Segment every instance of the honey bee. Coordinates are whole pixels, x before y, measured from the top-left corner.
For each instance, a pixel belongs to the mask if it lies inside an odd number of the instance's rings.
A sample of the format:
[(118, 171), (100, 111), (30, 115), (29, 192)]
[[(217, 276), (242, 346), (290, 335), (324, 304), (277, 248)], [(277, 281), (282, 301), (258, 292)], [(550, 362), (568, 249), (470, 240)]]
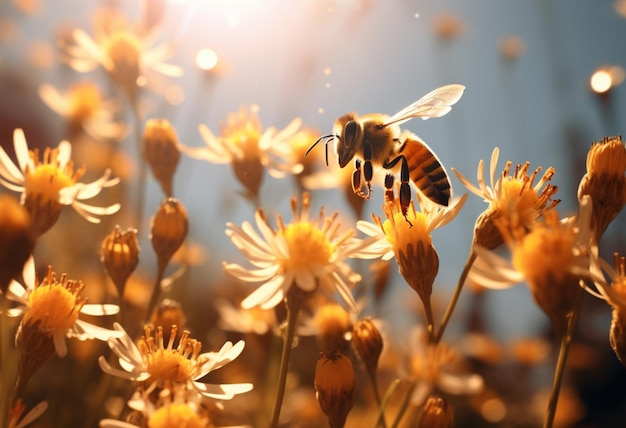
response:
[[(451, 84), (437, 88), (392, 116), (376, 113), (359, 116), (355, 113), (348, 113), (338, 118), (333, 127), (333, 133), (321, 137), (308, 148), (306, 155), (321, 141), (325, 141), (326, 155), (326, 162), (328, 166), (328, 143), (334, 141), (339, 168), (344, 168), (351, 160), (355, 158), (355, 170), (352, 177), (353, 192), (365, 199), (370, 199), (372, 191), (373, 165), (378, 165), (390, 170), (400, 163), (400, 203), (405, 219), (411, 198), (409, 179), (430, 200), (440, 205), (447, 206), (451, 195), (451, 188), (448, 175), (440, 161), (428, 145), (413, 133), (401, 130), (399, 125), (413, 118), (419, 117), (425, 119), (443, 116), (449, 112), (452, 106), (461, 98), (465, 87), (459, 84)], [(392, 192), (394, 177), (391, 173), (386, 175), (385, 186), (388, 192)]]

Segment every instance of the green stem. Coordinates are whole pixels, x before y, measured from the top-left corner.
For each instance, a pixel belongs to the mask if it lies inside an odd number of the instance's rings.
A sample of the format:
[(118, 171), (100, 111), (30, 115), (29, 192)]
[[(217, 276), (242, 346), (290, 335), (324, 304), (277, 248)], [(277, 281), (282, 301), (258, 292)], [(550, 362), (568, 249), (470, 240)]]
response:
[(402, 380), (396, 378), (389, 386), (385, 394), (379, 407), (379, 412), (378, 417), (376, 421), (375, 426), (376, 427), (380, 426), (381, 423), (384, 423), (384, 412), (386, 408), (387, 404), (393, 393)]
[(444, 332), (455, 308), (457, 302), (460, 296), (461, 292), (470, 270), (477, 257), (476, 253), (472, 246), (472, 249), (469, 255), (456, 287), (455, 291), (441, 322), (439, 329), (435, 337), (434, 343), (436, 344), (440, 342)]
[[(378, 385), (377, 377), (375, 372), (369, 373), (371, 380), (376, 402), (379, 409), (382, 409), (382, 403)], [(379, 415), (378, 421), (376, 427), (382, 425), (383, 428), (387, 428), (386, 422), (384, 416), (384, 412), (381, 411)]]
[(427, 327), (429, 342), (432, 343), (436, 343), (435, 328), (434, 318), (431, 305), (430, 298), (422, 299), (423, 304), (427, 323)]
[(401, 404), (397, 415), (391, 427), (392, 428), (397, 428), (401, 421), (409, 406), (410, 401), (414, 391), (418, 383), (413, 382), (405, 395)]
[[(297, 321), (301, 306), (302, 299), (296, 297), (292, 299), (288, 297), (286, 301), (287, 315), (287, 326), (286, 334), (284, 339), (280, 363), (278, 383), (278, 387), (276, 395), (270, 427), (275, 428), (278, 426), (279, 418), (285, 391), (289, 363), (292, 346), (295, 334)], [(298, 287), (295, 284), (291, 287)]]
[(560, 346), (559, 354), (555, 371), (552, 389), (543, 426), (545, 428), (552, 428), (556, 412), (560, 390), (570, 347), (573, 337), (581, 307), (583, 294), (582, 286), (578, 291), (572, 312), (570, 313), (566, 329), (562, 336)]

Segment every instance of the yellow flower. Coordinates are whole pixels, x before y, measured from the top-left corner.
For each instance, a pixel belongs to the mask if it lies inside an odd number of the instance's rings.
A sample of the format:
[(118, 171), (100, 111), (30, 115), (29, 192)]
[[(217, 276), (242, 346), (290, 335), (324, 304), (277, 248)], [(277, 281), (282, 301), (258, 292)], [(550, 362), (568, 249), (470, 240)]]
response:
[(195, 428), (202, 428), (210, 426), (207, 419), (202, 417), (188, 404), (178, 404), (174, 403), (159, 407), (148, 419), (148, 428), (170, 428), (174, 427)]
[(183, 332), (175, 348), (174, 344), (178, 329), (173, 326), (168, 343), (164, 341), (163, 329), (159, 326), (153, 337), (151, 327), (145, 326), (145, 334), (136, 345), (120, 325), (116, 323), (114, 327), (116, 331), (121, 333), (120, 337), (109, 340), (109, 345), (119, 358), (121, 370), (111, 366), (104, 357), (100, 356), (99, 363), (103, 371), (111, 375), (138, 382), (146, 382), (148, 389), (155, 387), (184, 395), (209, 397), (220, 400), (228, 400), (239, 394), (252, 390), (252, 383), (211, 385), (197, 381), (212, 371), (218, 369), (237, 358), (243, 350), (245, 345), (244, 341), (240, 341), (234, 345), (227, 341), (218, 352), (201, 352), (202, 343), (190, 337), (188, 330)]
[(259, 106), (253, 106), (249, 109), (241, 108), (238, 112), (229, 114), (226, 123), (222, 125), (220, 134), (217, 138), (206, 125), (202, 124), (199, 128), (200, 133), (206, 145), (205, 147), (192, 147), (180, 146), (180, 150), (194, 158), (217, 164), (231, 164), (236, 177), (252, 197), (257, 198), (262, 181), (264, 168), (275, 178), (281, 178), (289, 174), (299, 174), (303, 168), (302, 164), (294, 162), (291, 150), (290, 141), (301, 126), (301, 120), (297, 118), (291, 121), (284, 130), (278, 131), (273, 127), (264, 130), (257, 114)]
[(620, 212), (626, 202), (626, 148), (622, 142), (621, 137), (605, 137), (599, 142), (592, 144), (587, 156), (586, 166), (587, 172), (580, 182), (578, 193), (579, 200), (585, 195), (590, 195), (594, 204), (592, 220), (596, 241), (600, 238), (610, 223)]
[(96, 140), (121, 140), (126, 132), (126, 128), (123, 123), (115, 121), (115, 115), (120, 108), (114, 100), (105, 100), (96, 85), (88, 80), (74, 84), (65, 92), (60, 91), (50, 84), (44, 84), (39, 87), (39, 95), (47, 106), (55, 112), (67, 119), (72, 135), (77, 129), (82, 129), (91, 137)]
[(99, 223), (100, 219), (94, 216), (115, 214), (120, 208), (120, 204), (114, 204), (108, 207), (96, 207), (86, 204), (80, 201), (94, 197), (104, 188), (116, 185), (120, 179), (109, 179), (110, 170), (106, 170), (101, 178), (89, 184), (78, 182), (84, 173), (84, 169), (74, 170), (74, 166), (71, 160), (71, 144), (66, 141), (61, 142), (57, 148), (53, 149), (47, 148), (44, 152), (40, 162), (38, 150), (29, 150), (22, 129), (15, 129), (14, 134), (14, 147), (19, 167), (14, 164), (4, 150), (0, 147), (0, 184), (11, 190), (21, 193), (21, 200), (31, 216), (31, 222), (34, 233), (39, 236), (55, 224), (64, 205), (70, 205), (80, 214), (90, 222)]
[(516, 165), (514, 172), (510, 174), (512, 162), (508, 161), (497, 181), (495, 176), (500, 148), (496, 147), (492, 153), (490, 164), (490, 187), (486, 186), (484, 172), (484, 159), (479, 162), (477, 174), (478, 180), (478, 187), (473, 184), (458, 171), (452, 168), (452, 170), (469, 191), (482, 198), (489, 204), (487, 208), (478, 218), (474, 230), (474, 243), (492, 250), (504, 242), (494, 222), (501, 217), (515, 217), (519, 224), (527, 228), (538, 218), (544, 209), (555, 206), (559, 201), (551, 199), (558, 189), (555, 185), (548, 184), (555, 172), (552, 167), (548, 168), (536, 184), (534, 182), (542, 168), (538, 168), (529, 174), (530, 163)]
[(143, 38), (137, 35), (124, 25), (116, 25), (108, 31), (101, 33), (97, 41), (93, 39), (84, 31), (80, 29), (76, 29), (71, 33), (76, 44), (64, 46), (67, 55), (66, 60), (72, 68), (80, 72), (87, 72), (101, 66), (107, 71), (115, 83), (125, 90), (133, 98), (139, 86), (144, 85), (145, 73), (149, 68), (169, 76), (178, 77), (183, 73), (180, 67), (167, 64), (163, 62), (173, 54), (173, 47), (167, 45), (151, 46), (157, 34), (153, 33), (150, 37)]
[(355, 310), (356, 306), (349, 287), (362, 278), (344, 261), (348, 258), (362, 258), (373, 257), (367, 253), (367, 248), (371, 241), (354, 238), (354, 231), (339, 232), (339, 225), (336, 221), (337, 213), (330, 217), (326, 217), (323, 207), (317, 218), (311, 219), (309, 215), (310, 202), (308, 194), (304, 193), (301, 208), (295, 199), (291, 200), (294, 220), (286, 226), (278, 215), (278, 230), (272, 230), (261, 210), (256, 212), (256, 222), (261, 234), (260, 236), (247, 221), (240, 227), (228, 222), (227, 234), (235, 245), (256, 268), (248, 269), (236, 264), (223, 263), (226, 272), (238, 279), (253, 282), (264, 282), (259, 288), (242, 301), (242, 308), (249, 308), (259, 306), (264, 309), (271, 308), (280, 303), (294, 285), (304, 292), (313, 293), (319, 288), (332, 295), (337, 293), (350, 308)]

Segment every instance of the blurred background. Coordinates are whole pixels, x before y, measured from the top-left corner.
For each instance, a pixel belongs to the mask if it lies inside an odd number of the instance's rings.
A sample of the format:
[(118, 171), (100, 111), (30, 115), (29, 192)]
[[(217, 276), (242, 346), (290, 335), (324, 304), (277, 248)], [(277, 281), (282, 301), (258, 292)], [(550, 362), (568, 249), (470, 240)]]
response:
[[(156, 43), (172, 43), (176, 51), (167, 62), (184, 68), (184, 77), (174, 78), (149, 73), (140, 101), (144, 119), (162, 117), (172, 122), (183, 145), (203, 146), (197, 125), (205, 124), (217, 134), (227, 115), (243, 106), (256, 105), (262, 125), (281, 129), (296, 117), (320, 136), (331, 132), (334, 119), (347, 112), (393, 114), (436, 87), (453, 82), (467, 86), (463, 98), (445, 118), (423, 121), (416, 119), (402, 125), (418, 134), (434, 149), (449, 172), (453, 166), (473, 181), (479, 160), (488, 160), (495, 145), (501, 148), (499, 172), (507, 159), (516, 164), (531, 161), (531, 168), (554, 166), (561, 215), (576, 213), (578, 184), (585, 171), (586, 154), (593, 141), (623, 133), (626, 110), (623, 82), (626, 63), (626, 2), (619, 0), (576, 1), (564, 0), (509, 2), (494, 0), (463, 1), (371, 0), (165, 0)], [(104, 93), (120, 97), (102, 69), (80, 75), (65, 64), (60, 47), (75, 27), (91, 34), (97, 12), (104, 7), (118, 8), (132, 21), (140, 18), (142, 2), (68, 0), (61, 3), (38, 0), (0, 0), (0, 143), (12, 155), (12, 129), (23, 127), (30, 146), (55, 146), (69, 134), (66, 122), (41, 101), (37, 88), (48, 83), (61, 90), (82, 79), (96, 80)], [(212, 286), (222, 281), (221, 261), (244, 262), (224, 234), (226, 222), (252, 221), (255, 207), (237, 194), (241, 189), (228, 165), (213, 165), (183, 156), (174, 181), (175, 194), (187, 207), (193, 242), (206, 250), (201, 262), (187, 271), (188, 296), (206, 296)], [(625, 371), (609, 349), (610, 307), (589, 298), (585, 303), (578, 333), (580, 348), (573, 350), (568, 384), (572, 391), (572, 419), (565, 426), (621, 427), (626, 419)], [(525, 286), (499, 292), (467, 291), (448, 331), (452, 342), (475, 330), (504, 347), (518, 338), (541, 337), (553, 343), (548, 318), (535, 306)], [(435, 292), (444, 302), (453, 289), (468, 253), (475, 219), (486, 206), (472, 194), (457, 220), (433, 234), (441, 264)], [(50, 232), (38, 248), (42, 262), (54, 264), (56, 272), (71, 271), (79, 260), (82, 269), (95, 276), (101, 271), (97, 256), (82, 261), (80, 248), (97, 248), (107, 230), (102, 229), (87, 244)], [(415, 297), (402, 281), (392, 281), (379, 316), (388, 318), (401, 332), (415, 322)], [(292, 180), (266, 177), (261, 188), (261, 205), (271, 214), (281, 213), (289, 219), (289, 198), (297, 193)], [(527, 378), (527, 389), (510, 393), (517, 401), (532, 401), (525, 393), (550, 387), (553, 356)], [(626, 216), (622, 213), (606, 232), (600, 251), (609, 260), (614, 251), (624, 251)], [(314, 193), (314, 208), (322, 204), (351, 221), (355, 217), (342, 192), (327, 190)], [(502, 361), (497, 370), (477, 358), (476, 364), (485, 373), (486, 383), (517, 380)], [(132, 175), (132, 161), (136, 156), (131, 132), (121, 144), (129, 157), (120, 160), (117, 176)], [(144, 250), (141, 263), (150, 277), (149, 214), (138, 227)], [(148, 181), (146, 208), (150, 214), (163, 197), (156, 181)], [(364, 203), (363, 218), (379, 214), (383, 191), (377, 186), (373, 199)], [(533, 421), (514, 423), (514, 405), (506, 416), (485, 426), (533, 426)], [(205, 331), (212, 322), (190, 308), (189, 324)], [(117, 116), (134, 127), (130, 110), (122, 105)], [(124, 210), (110, 223), (131, 226)], [(467, 190), (452, 176), (453, 191), (459, 196)], [(67, 225), (79, 220), (75, 212), (62, 213)], [(94, 161), (98, 153), (84, 152), (84, 162)], [(135, 198), (132, 187), (126, 197)], [(63, 258), (58, 251), (73, 255)]]

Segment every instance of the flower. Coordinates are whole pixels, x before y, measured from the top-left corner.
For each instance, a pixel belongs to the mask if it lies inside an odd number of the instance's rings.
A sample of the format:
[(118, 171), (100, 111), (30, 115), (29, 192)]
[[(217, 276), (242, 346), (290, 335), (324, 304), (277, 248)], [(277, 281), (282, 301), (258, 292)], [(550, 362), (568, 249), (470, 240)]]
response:
[(200, 353), (202, 344), (198, 341), (189, 337), (189, 331), (184, 330), (178, 342), (178, 346), (174, 348), (174, 340), (177, 334), (177, 328), (173, 326), (167, 346), (164, 343), (163, 330), (159, 325), (153, 337), (150, 325), (145, 327), (145, 334), (136, 346), (120, 324), (115, 323), (114, 327), (121, 335), (108, 341), (110, 347), (118, 357), (121, 369), (111, 366), (102, 355), (99, 359), (100, 366), (105, 373), (133, 381), (145, 382), (147, 389), (157, 388), (166, 389), (173, 393), (188, 393), (221, 400), (230, 400), (236, 395), (250, 391), (254, 387), (249, 383), (212, 385), (197, 381), (212, 371), (218, 369), (237, 358), (243, 350), (245, 345), (244, 341), (239, 341), (234, 345), (227, 341), (218, 352), (210, 352)]
[(379, 217), (372, 215), (373, 223), (362, 221), (357, 222), (357, 228), (368, 235), (376, 238), (376, 244), (372, 246), (371, 251), (381, 256), (384, 260), (388, 260), (395, 255), (401, 273), (411, 287), (416, 290), (423, 302), (427, 303), (431, 293), (434, 280), (438, 272), (439, 263), (438, 256), (432, 243), (431, 232), (436, 229), (450, 222), (459, 213), (467, 198), (467, 194), (453, 200), (448, 207), (441, 207), (418, 193), (417, 197), (422, 211), (417, 211), (412, 200), (405, 216), (399, 199), (395, 197), (391, 200), (387, 200), (383, 207), (386, 218), (385, 222)]
[(592, 144), (587, 156), (586, 164), (587, 172), (581, 180), (578, 191), (579, 200), (585, 195), (590, 195), (594, 205), (592, 220), (596, 241), (602, 235), (610, 223), (619, 213), (623, 208), (626, 201), (626, 149), (620, 136), (616, 137), (605, 137), (599, 142)]
[(281, 178), (288, 174), (299, 174), (303, 168), (302, 164), (293, 161), (289, 142), (301, 126), (301, 120), (297, 118), (293, 120), (281, 132), (272, 126), (264, 131), (257, 115), (258, 106), (253, 106), (249, 109), (241, 108), (238, 112), (229, 114), (226, 123), (221, 128), (220, 136), (216, 137), (206, 125), (202, 124), (199, 128), (200, 133), (207, 146), (203, 147), (190, 147), (180, 146), (180, 150), (194, 158), (217, 164), (231, 164), (238, 179), (245, 187), (251, 196), (257, 198), (262, 180), (264, 167), (274, 178)]
[(44, 334), (52, 336), (54, 348), (58, 356), (64, 357), (67, 353), (66, 337), (76, 338), (80, 340), (97, 339), (105, 341), (121, 334), (84, 321), (79, 318), (80, 314), (95, 316), (115, 315), (119, 309), (116, 305), (104, 304), (86, 304), (86, 299), (80, 295), (85, 286), (82, 281), (70, 280), (64, 273), (58, 278), (50, 266), (42, 282), (36, 280), (34, 259), (32, 257), (25, 263), (23, 272), (24, 284), (13, 281), (7, 291), (7, 297), (21, 305), (9, 310), (8, 316), (22, 316), (17, 342), (21, 341), (19, 336), (30, 334), (29, 329), (33, 328)]
[(458, 171), (452, 167), (452, 170), (467, 189), (476, 195), (483, 198), (489, 205), (485, 211), (477, 219), (474, 230), (474, 243), (490, 249), (495, 248), (504, 242), (494, 222), (498, 218), (504, 216), (517, 218), (521, 225), (528, 227), (538, 218), (543, 210), (553, 207), (561, 201), (551, 199), (558, 189), (555, 185), (548, 184), (555, 172), (552, 167), (548, 168), (535, 185), (535, 179), (541, 171), (540, 167), (528, 174), (530, 163), (521, 164), (517, 165), (513, 174), (509, 175), (512, 162), (508, 161), (505, 165), (501, 176), (495, 182), (495, 175), (499, 153), (499, 148), (495, 147), (492, 153), (490, 164), (490, 188), (485, 184), (484, 167), (484, 159), (479, 162), (477, 173), (478, 187), (473, 184)]
[(96, 85), (89, 81), (83, 81), (72, 85), (67, 91), (62, 92), (49, 84), (40, 85), (38, 91), (45, 104), (56, 113), (66, 118), (73, 136), (75, 131), (82, 128), (89, 136), (96, 140), (121, 140), (126, 132), (126, 128), (122, 122), (115, 122), (115, 115), (120, 108), (114, 100), (105, 100)]
[(173, 47), (168, 45), (152, 46), (158, 34), (154, 32), (143, 38), (135, 34), (126, 26), (120, 24), (100, 33), (100, 37), (96, 40), (92, 39), (83, 29), (75, 29), (72, 34), (75, 45), (65, 45), (64, 48), (67, 55), (65, 59), (74, 70), (81, 72), (88, 72), (101, 66), (108, 72), (112, 79), (132, 97), (136, 95), (137, 88), (144, 83), (145, 74), (148, 69), (152, 69), (165, 75), (176, 77), (182, 76), (182, 68), (163, 62), (173, 55)]
[(21, 201), (27, 209), (30, 215), (34, 233), (38, 236), (48, 230), (57, 221), (61, 208), (65, 205), (71, 205), (79, 214), (92, 223), (99, 223), (100, 219), (94, 216), (115, 214), (120, 208), (120, 204), (114, 204), (107, 207), (97, 207), (85, 204), (82, 200), (90, 199), (99, 194), (102, 189), (116, 185), (120, 179), (109, 179), (111, 171), (107, 169), (101, 178), (88, 184), (78, 182), (85, 172), (82, 168), (76, 171), (71, 160), (71, 144), (66, 141), (61, 142), (57, 148), (53, 149), (47, 148), (44, 152), (42, 161), (39, 160), (38, 150), (29, 150), (22, 130), (18, 128), (13, 132), (14, 146), (19, 168), (12, 162), (4, 150), (0, 146), (0, 184), (11, 190), (21, 193)]
[(565, 325), (567, 315), (572, 309), (581, 277), (590, 275), (590, 253), (591, 231), (590, 227), (591, 209), (591, 199), (587, 196), (581, 200), (578, 217), (559, 222), (558, 213), (553, 209), (544, 210), (543, 221), (536, 220), (528, 233), (525, 226), (513, 222), (507, 223), (503, 217), (496, 223), (511, 253), (511, 261), (507, 260), (480, 246), (475, 247), (478, 257), (469, 275), (469, 279), (489, 288), (506, 288), (518, 282), (526, 280), (537, 303), (551, 319), (559, 332)]
[(255, 219), (261, 234), (260, 236), (247, 221), (240, 227), (228, 222), (226, 233), (234, 244), (256, 268), (248, 269), (234, 263), (224, 263), (225, 271), (236, 278), (246, 281), (263, 283), (259, 288), (243, 300), (241, 304), (244, 309), (259, 306), (264, 309), (274, 307), (283, 300), (293, 285), (305, 292), (314, 292), (319, 288), (331, 294), (337, 293), (350, 308), (356, 310), (356, 305), (349, 287), (362, 278), (344, 261), (348, 258), (370, 258), (367, 248), (372, 241), (354, 238), (354, 231), (350, 230), (340, 234), (336, 214), (326, 218), (323, 206), (317, 219), (310, 219), (309, 214), (310, 201), (308, 193), (304, 193), (300, 210), (296, 200), (292, 198), (292, 208), (294, 219), (290, 224), (284, 225), (281, 216), (277, 218), (278, 230), (273, 230), (261, 210), (256, 211)]

